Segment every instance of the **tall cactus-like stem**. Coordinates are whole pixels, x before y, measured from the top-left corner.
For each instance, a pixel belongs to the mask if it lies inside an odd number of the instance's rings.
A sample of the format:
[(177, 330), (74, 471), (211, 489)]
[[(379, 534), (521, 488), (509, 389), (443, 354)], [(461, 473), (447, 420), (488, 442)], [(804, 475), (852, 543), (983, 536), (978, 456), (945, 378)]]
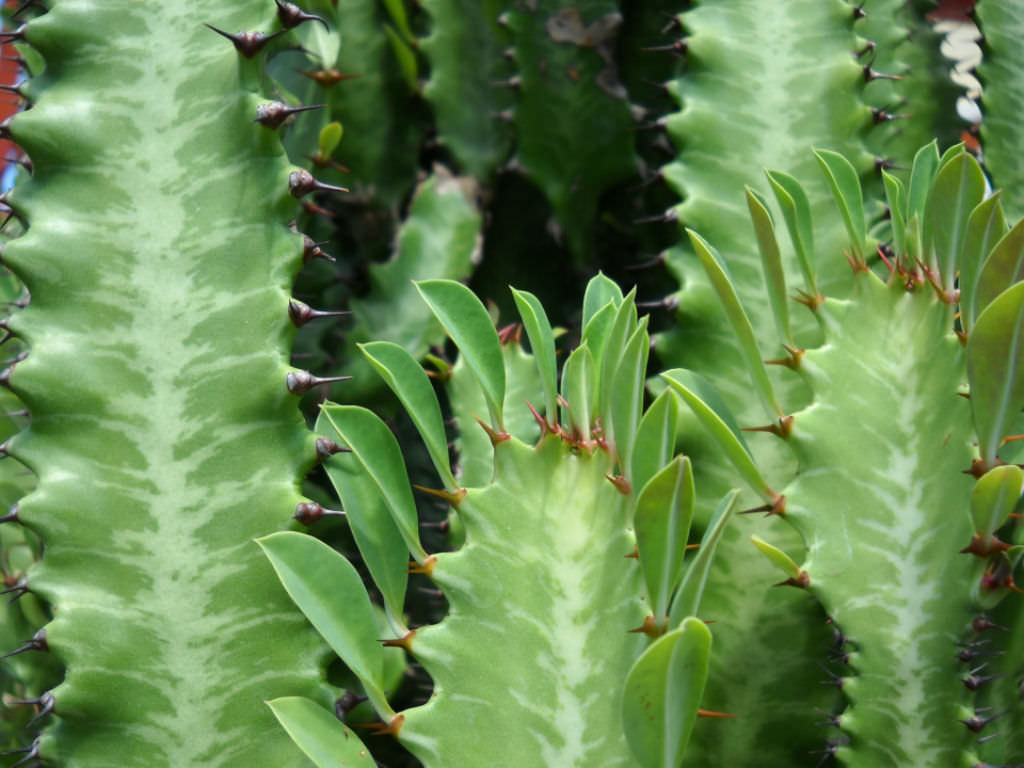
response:
[(46, 556), (28, 575), (28, 588), (51, 603), (53, 616), (31, 653), (51, 652), (67, 666), (65, 681), (50, 692), (53, 717), (32, 749), (49, 764), (76, 766), (298, 766), (302, 757), (275, 728), (262, 700), (285, 692), (319, 695), (314, 642), (251, 539), (281, 528), (299, 499), (296, 482), (316, 454), (285, 382), (292, 330), (287, 319), (289, 287), (302, 259), (302, 239), (286, 227), (306, 177), (293, 175), (273, 129), (258, 123), (261, 36), (276, 32), (273, 4), (259, 0), (216, 7), (195, 3), (57, 0), (47, 14), (30, 22), (22, 36), (44, 57), (47, 70), (24, 89), (35, 106), (15, 119), (9, 131), (33, 160), (34, 174), (12, 197), (29, 231), (6, 245), (4, 259), (31, 290), (31, 306), (9, 324), (31, 352), (3, 377), (33, 413), (31, 427), (16, 438), (9, 451), (38, 474), (38, 488), (20, 502), (16, 519), (43, 538)]

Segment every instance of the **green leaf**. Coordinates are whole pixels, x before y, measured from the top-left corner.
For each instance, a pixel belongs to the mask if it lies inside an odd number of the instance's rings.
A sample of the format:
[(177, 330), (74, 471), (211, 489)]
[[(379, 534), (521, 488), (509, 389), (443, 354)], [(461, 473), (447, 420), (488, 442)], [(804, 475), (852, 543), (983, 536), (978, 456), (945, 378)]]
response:
[(632, 454), (631, 463), (628, 479), (634, 490), (642, 489), (646, 484), (673, 457), (678, 423), (678, 406), (677, 397), (671, 389), (666, 389), (654, 401), (641, 418)]
[(607, 304), (612, 303), (616, 308), (623, 302), (623, 294), (617, 283), (606, 276), (601, 271), (588, 282), (584, 297), (582, 318), (581, 322), (583, 327), (587, 326), (595, 315)]
[(707, 678), (711, 646), (711, 633), (699, 619), (687, 618), (679, 629), (668, 633), (653, 643), (636, 662), (628, 675), (623, 696), (623, 715), (626, 738), (642, 768), (680, 768), (697, 715)]
[(318, 151), (323, 158), (328, 158), (334, 151), (340, 143), (343, 135), (343, 125), (339, 122), (335, 121), (327, 124), (322, 129), (318, 138)]
[(786, 553), (755, 535), (751, 535), (751, 540), (757, 548), (774, 566), (778, 568), (790, 578), (795, 580), (799, 578), (801, 573), (801, 569)]
[(444, 484), (450, 489), (459, 488), (451, 470), (447, 439), (440, 407), (432, 385), (425, 371), (403, 347), (390, 342), (382, 341), (359, 345), (359, 349), (383, 378), (405, 408), (425, 443), (433, 464)]
[(866, 251), (866, 226), (862, 191), (858, 174), (850, 162), (841, 154), (827, 150), (815, 150), (814, 153), (830, 185), (835, 201), (838, 206), (851, 241), (852, 257), (859, 262), (864, 262)]
[(321, 417), (318, 421), (325, 433), (340, 444), (349, 447), (363, 469), (371, 478), (386, 502), (393, 519), (414, 558), (422, 565), (427, 556), (419, 541), (417, 513), (400, 448), (394, 435), (381, 419), (369, 410), (360, 407), (328, 403), (321, 406)]
[(780, 337), (790, 346), (794, 346), (789, 316), (785, 277), (782, 261), (773, 223), (765, 200), (753, 189), (746, 187), (746, 196), (748, 208), (752, 220), (762, 259), (762, 264), (773, 314)]
[(976, 286), (981, 267), (990, 254), (995, 244), (1001, 240), (1008, 230), (1000, 200), (1000, 191), (998, 191), (977, 206), (972, 212), (968, 221), (967, 232), (959, 264), (959, 278), (958, 285), (960, 293), (959, 303), (961, 315), (961, 325), (964, 331), (968, 333), (973, 326), (979, 310), (984, 304), (978, 304), (976, 300)]
[(960, 153), (951, 158), (938, 172), (927, 199), (922, 223), (924, 234), (924, 251), (927, 263), (937, 273), (943, 289), (952, 294), (960, 254), (963, 249), (970, 214), (984, 198), (985, 186), (984, 176), (976, 161), (970, 154)]
[(285, 697), (267, 701), (267, 705), (298, 747), (319, 768), (375, 768), (376, 763), (369, 750), (350, 729), (340, 722), (336, 716), (311, 700), (299, 697)]
[(588, 320), (583, 329), (581, 340), (586, 342), (595, 356), (595, 363), (600, 365), (601, 353), (606, 346), (610, 331), (618, 312), (619, 305), (609, 302), (602, 307)]
[(487, 311), (470, 289), (460, 283), (447, 280), (428, 280), (415, 283), (417, 289), (459, 350), (483, 390), (490, 414), (491, 424), (497, 431), (503, 431), (503, 409), (505, 390), (505, 372), (500, 340)]
[(964, 155), (966, 148), (964, 142), (960, 142), (950, 146), (942, 155), (939, 161), (936, 175), (942, 171), (951, 161)]
[(394, 53), (402, 76), (411, 91), (419, 92), (419, 79), (418, 64), (415, 54), (407, 43), (391, 25), (385, 24), (383, 28)]
[(687, 229), (687, 233), (719, 298), (739, 343), (740, 349), (755, 388), (770, 419), (783, 416), (782, 412), (776, 401), (766, 367), (761, 356), (751, 324), (741, 304), (734, 287), (716, 251), (694, 231)]
[(890, 216), (890, 220), (893, 242), (893, 248), (897, 258), (901, 259), (907, 252), (906, 247), (906, 222), (904, 213), (906, 204), (904, 187), (900, 180), (883, 169), (882, 175)]
[(308, 51), (319, 61), (322, 68), (327, 69), (335, 67), (341, 47), (341, 39), (337, 29), (327, 30), (323, 25), (316, 23), (306, 23), (294, 30), (292, 34), (297, 34), (303, 48)]
[(973, 302), (976, 312), (980, 312), (1007, 288), (1024, 279), (1024, 219), (1022, 219), (996, 243), (980, 268), (974, 291)]
[[(408, 578), (408, 563), (407, 548), (401, 532), (395, 523), (383, 495), (354, 455), (347, 453), (332, 455), (324, 464), (325, 470), (340, 499), (358, 548), (374, 582), (380, 590), (391, 621), (397, 627), (402, 627), (403, 607)], [(316, 432), (333, 440), (338, 436), (321, 413), (315, 427)]]
[(533, 294), (511, 288), (513, 297), (527, 333), (545, 395), (545, 418), (551, 423), (555, 423), (558, 417), (557, 402), (558, 387), (557, 370), (554, 336), (549, 320), (540, 302)]
[(703, 535), (697, 553), (686, 568), (681, 584), (671, 604), (669, 626), (676, 626), (688, 616), (696, 615), (698, 611), (717, 546), (732, 513), (740, 493), (739, 489), (733, 489), (719, 502)]
[(761, 476), (754, 463), (740, 431), (727, 407), (709, 382), (693, 372), (682, 369), (674, 369), (660, 374), (673, 390), (681, 396), (752, 489), (766, 501), (774, 502), (774, 493)]
[(970, 387), (970, 402), (982, 460), (987, 468), (994, 465), (1000, 443), (1024, 405), (1024, 283), (1018, 283), (1005, 291), (980, 313), (967, 345), (967, 368)]
[(937, 140), (933, 140), (916, 152), (913, 160), (909, 188), (906, 213), (908, 218), (915, 213), (922, 216), (932, 182), (939, 165), (940, 159)]
[(653, 616), (659, 621), (668, 614), (669, 600), (682, 578), (685, 551), (694, 510), (695, 492), (691, 463), (688, 458), (679, 456), (654, 476), (639, 493), (634, 514), (634, 524), (640, 563), (643, 573)]
[(563, 368), (562, 389), (563, 397), (569, 406), (567, 410), (563, 408), (562, 422), (570, 425), (575, 435), (582, 440), (591, 440), (592, 415), (596, 406), (595, 393), (596, 388), (594, 359), (588, 345), (584, 342), (571, 353)]
[(813, 227), (809, 200), (801, 184), (793, 177), (783, 172), (766, 170), (766, 174), (772, 187), (784, 217), (793, 247), (796, 253), (804, 277), (806, 290), (812, 295), (818, 295), (815, 266), (813, 258), (814, 250)]
[(361, 681), (376, 711), (383, 716), (393, 714), (381, 687), (384, 665), (384, 650), (378, 640), (377, 622), (369, 599), (358, 573), (345, 557), (314, 537), (296, 532), (279, 532), (256, 540), (268, 558), (288, 594), (330, 646)]
[(631, 465), (631, 458), (638, 425), (642, 414), (646, 373), (650, 344), (647, 328), (648, 317), (644, 316), (628, 341), (621, 356), (611, 384), (611, 392), (615, 394), (609, 398), (609, 421), (605, 423), (606, 433), (610, 430), (609, 441), (621, 464), (621, 470), (624, 475)]
[(1020, 500), (1024, 481), (1024, 471), (1015, 465), (1006, 465), (993, 468), (979, 479), (972, 492), (970, 513), (975, 534), (987, 543), (995, 534), (1006, 522)]
[(601, 416), (604, 424), (609, 424), (611, 419), (609, 402), (614, 384), (614, 376), (626, 346), (637, 326), (637, 313), (635, 305), (635, 287), (624, 298), (616, 310), (616, 314), (606, 335), (604, 346), (594, 357), (595, 366), (598, 373), (595, 392), (597, 398), (598, 412)]

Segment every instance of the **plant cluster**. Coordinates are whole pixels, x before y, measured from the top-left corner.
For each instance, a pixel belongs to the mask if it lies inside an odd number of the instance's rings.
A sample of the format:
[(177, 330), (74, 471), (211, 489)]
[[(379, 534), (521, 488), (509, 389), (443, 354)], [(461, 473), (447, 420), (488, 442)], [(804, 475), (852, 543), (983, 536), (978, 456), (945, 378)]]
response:
[(1008, 768), (1024, 763), (1024, 604), (1021, 593), (1024, 387), (1024, 200), (1019, 161), (1024, 2), (978, 0), (984, 42), (982, 131), (960, 134), (948, 72), (922, 0), (674, 0), (234, 0), (216, 5), (32, 0), (9, 10), (4, 41), (28, 78), (11, 87), (24, 109), (1, 128), (22, 154), (16, 187), (2, 199), (3, 333), (0, 565), (5, 602), (0, 628), (0, 766), (593, 767), (920, 765)]

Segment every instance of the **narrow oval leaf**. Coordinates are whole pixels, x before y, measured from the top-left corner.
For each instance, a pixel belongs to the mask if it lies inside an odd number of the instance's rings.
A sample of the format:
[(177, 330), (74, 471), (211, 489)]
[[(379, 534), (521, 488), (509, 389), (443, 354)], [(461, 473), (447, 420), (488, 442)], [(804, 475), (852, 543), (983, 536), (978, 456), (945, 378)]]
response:
[(620, 359), (611, 384), (612, 395), (609, 399), (609, 421), (605, 423), (606, 436), (621, 464), (621, 470), (624, 475), (630, 466), (636, 433), (642, 413), (647, 365), (650, 347), (650, 340), (646, 329), (648, 317), (644, 316), (628, 341)]
[(552, 423), (557, 422), (557, 396), (558, 392), (557, 363), (553, 331), (548, 318), (541, 303), (533, 294), (511, 288), (513, 297), (527, 333), (545, 396), (545, 418)]
[(453, 340), (482, 389), (490, 412), (491, 425), (498, 431), (504, 431), (503, 420), (503, 408), (505, 392), (505, 370), (500, 340), (486, 309), (469, 288), (457, 282), (448, 280), (428, 280), (415, 283), (417, 289), (447, 333)]
[(266, 702), (275, 716), (298, 747), (319, 768), (375, 768), (376, 763), (369, 750), (351, 730), (338, 720), (336, 716), (311, 700), (299, 697), (283, 697)]
[(952, 145), (943, 152), (938, 164), (937, 173), (942, 171), (943, 168), (954, 159), (959, 157), (965, 153), (966, 149), (964, 142), (959, 142), (959, 143)]
[(943, 288), (949, 293), (953, 291), (959, 256), (963, 249), (970, 214), (984, 198), (985, 188), (984, 176), (976, 160), (970, 154), (960, 153), (948, 160), (945, 165), (940, 167), (928, 196), (922, 225), (925, 239), (923, 244), (927, 263), (938, 274)]
[(981, 477), (973, 489), (971, 501), (971, 519), (975, 534), (983, 540), (988, 541), (1007, 521), (1019, 502), (1024, 484), (1024, 472), (1015, 465), (1006, 465), (994, 468)]
[[(977, 206), (972, 212), (968, 220), (967, 231), (959, 263), (959, 303), (961, 315), (961, 324), (963, 331), (969, 333), (980, 310), (987, 303), (979, 305), (976, 300), (976, 285), (981, 268), (997, 243), (1006, 235), (1007, 227), (1000, 200), (1001, 193), (998, 191)], [(1002, 287), (1008, 287), (1008, 283)]]
[(774, 566), (778, 568), (790, 578), (797, 579), (800, 575), (801, 571), (799, 567), (791, 557), (781, 550), (765, 541), (755, 535), (751, 535), (751, 540), (757, 548)]
[(619, 306), (610, 302), (599, 309), (584, 326), (580, 340), (587, 343), (595, 357), (595, 365), (600, 366), (601, 359), (600, 354), (607, 345), (608, 336), (617, 315)]
[(598, 374), (595, 393), (597, 397), (598, 411), (604, 424), (609, 424), (611, 420), (609, 402), (613, 386), (613, 378), (628, 342), (636, 328), (638, 322), (635, 301), (636, 290), (634, 287), (624, 298), (617, 308), (615, 316), (606, 335), (604, 345), (599, 354), (595, 353), (595, 363)]
[(719, 503), (703, 535), (697, 552), (686, 568), (680, 586), (671, 604), (669, 626), (678, 626), (686, 617), (697, 615), (705, 586), (719, 541), (733, 511), (740, 493), (739, 489), (733, 489)]
[(784, 415), (777, 403), (767, 371), (760, 353), (751, 323), (742, 306), (729, 277), (716, 251), (694, 231), (687, 229), (687, 233), (718, 296), (735, 334), (753, 384), (771, 420)]
[(746, 196), (748, 208), (752, 220), (762, 259), (762, 265), (774, 319), (780, 336), (789, 346), (794, 346), (788, 310), (788, 301), (785, 278), (780, 250), (776, 238), (774, 226), (766, 203), (760, 195), (750, 187), (746, 187)]
[(815, 150), (814, 153), (828, 181), (851, 241), (852, 256), (859, 262), (864, 262), (866, 251), (866, 226), (862, 190), (858, 174), (850, 162), (841, 154), (827, 150)]
[(689, 617), (679, 629), (668, 633), (654, 642), (637, 661), (628, 674), (623, 695), (623, 716), (626, 738), (642, 768), (677, 768), (681, 765), (698, 712), (707, 678), (711, 646), (711, 633), (699, 619)]
[(653, 616), (659, 621), (667, 616), (670, 597), (682, 579), (685, 552), (694, 509), (695, 489), (691, 464), (688, 458), (679, 456), (657, 473), (639, 492), (634, 513), (634, 525), (640, 564), (643, 572)]
[(600, 272), (589, 281), (585, 292), (581, 325), (585, 328), (597, 312), (610, 303), (617, 307), (623, 302), (623, 295), (620, 288), (616, 282)]
[(1024, 283), (1017, 283), (1005, 291), (980, 313), (967, 345), (967, 368), (970, 387), (970, 401), (982, 460), (987, 468), (994, 465), (1000, 443), (1024, 405)]
[(691, 371), (680, 369), (673, 369), (660, 374), (673, 390), (681, 396), (739, 472), (754, 492), (767, 502), (774, 501), (774, 494), (760, 474), (755, 465), (740, 431), (727, 407), (709, 382)]
[(405, 6), (402, 0), (382, 0), (383, 3), (402, 38), (406, 42), (411, 46), (416, 46), (418, 42), (410, 27), (406, 11)]
[(574, 435), (583, 440), (591, 440), (592, 415), (596, 406), (595, 397), (595, 374), (593, 357), (588, 346), (584, 343), (573, 351), (566, 362), (563, 370), (562, 387), (562, 394), (569, 407), (567, 413), (563, 407), (563, 424), (570, 424)]
[(975, 311), (979, 313), (1007, 288), (1024, 279), (1024, 219), (1022, 219), (996, 243), (982, 265), (978, 274), (973, 299)]
[(335, 121), (324, 126), (319, 135), (318, 142), (318, 151), (323, 158), (328, 158), (334, 151), (340, 143), (343, 135), (343, 125), (339, 122)]
[(908, 221), (916, 214), (919, 221), (923, 219), (925, 206), (932, 183), (939, 166), (940, 158), (937, 140), (933, 141), (916, 151), (912, 166), (907, 202), (906, 217)]
[(414, 423), (426, 446), (433, 464), (443, 483), (450, 489), (459, 488), (451, 469), (447, 438), (439, 403), (429, 378), (421, 366), (402, 346), (389, 342), (381, 341), (358, 345), (360, 350), (398, 398)]
[(340, 444), (349, 447), (363, 469), (373, 481), (386, 503), (394, 521), (414, 558), (421, 564), (428, 558), (419, 541), (417, 512), (400, 448), (394, 434), (375, 414), (365, 408), (328, 403), (321, 406), (321, 418), (317, 420), (324, 434)]
[(675, 452), (676, 433), (678, 428), (678, 406), (677, 397), (671, 389), (666, 389), (654, 401), (640, 420), (627, 478), (634, 489), (642, 489), (651, 478), (670, 461)]
[(816, 280), (816, 266), (813, 259), (814, 247), (812, 219), (809, 201), (801, 184), (793, 177), (783, 172), (766, 170), (766, 174), (772, 187), (784, 217), (803, 275), (807, 292), (814, 296), (818, 295)]
[(890, 221), (894, 251), (898, 258), (902, 258), (907, 253), (906, 246), (906, 222), (904, 216), (905, 202), (905, 193), (901, 180), (884, 170), (881, 171), (890, 215)]
[[(392, 622), (400, 626), (402, 622), (404, 598), (408, 580), (408, 561), (407, 548), (401, 532), (396, 525), (384, 498), (369, 475), (364, 470), (356, 457), (348, 452), (332, 455), (324, 464), (325, 471), (341, 501), (358, 548), (374, 582), (380, 591)], [(321, 413), (315, 428), (316, 433), (335, 440), (337, 436)]]
[(268, 558), (288, 594), (330, 646), (361, 681), (379, 715), (392, 714), (391, 709), (381, 688), (384, 668), (384, 650), (378, 639), (377, 621), (368, 596), (358, 573), (345, 557), (314, 537), (296, 532), (280, 532), (256, 540)]

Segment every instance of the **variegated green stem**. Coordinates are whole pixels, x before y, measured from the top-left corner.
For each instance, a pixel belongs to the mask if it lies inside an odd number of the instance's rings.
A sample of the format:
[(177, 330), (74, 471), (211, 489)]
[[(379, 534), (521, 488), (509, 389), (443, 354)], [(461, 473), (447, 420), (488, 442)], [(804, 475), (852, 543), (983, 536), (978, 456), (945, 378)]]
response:
[(575, 259), (584, 261), (592, 251), (592, 235), (599, 196), (612, 185), (635, 174), (630, 106), (615, 63), (615, 45), (621, 18), (614, 0), (588, 0), (572, 3), (561, 0), (541, 0), (509, 12), (506, 20), (512, 32), (519, 72), (510, 83), (519, 90), (515, 114), (518, 160), (525, 174), (543, 190)]
[[(850, 158), (864, 177), (873, 171), (873, 161), (863, 142), (873, 127), (871, 111), (861, 100), (867, 61), (855, 58), (859, 46), (853, 6), (830, 1), (817, 3), (700, 2), (681, 16), (688, 66), (670, 86), (682, 109), (663, 120), (678, 150), (677, 159), (661, 170), (667, 182), (685, 198), (671, 213), (683, 224), (699, 231), (717, 246), (735, 290), (758, 334), (758, 353), (765, 359), (787, 358), (776, 335), (771, 303), (765, 300), (758, 240), (747, 221), (744, 188), (765, 168), (783, 168), (808, 185), (809, 211), (815, 218), (814, 240), (803, 243), (808, 254), (825, 253), (815, 281), (806, 279), (790, 289), (809, 298), (846, 278), (841, 252), (847, 235), (808, 147), (817, 145), (838, 150)], [(748, 516), (725, 533), (720, 565), (709, 582), (705, 612), (718, 623), (706, 706), (739, 715), (723, 739), (721, 722), (698, 722), (690, 750), (697, 763), (743, 764), (755, 750), (767, 763), (786, 764), (822, 744), (815, 709), (831, 709), (835, 693), (820, 683), (827, 638), (823, 612), (808, 596), (767, 590), (777, 579), (766, 565), (749, 562), (749, 536), (755, 533), (789, 549), (796, 538), (778, 527)], [(757, 427), (777, 421), (750, 392), (750, 376), (740, 349), (698, 260), (679, 247), (669, 254), (669, 267), (681, 282), (676, 327), (657, 336), (655, 350), (663, 367), (690, 367), (713, 381), (742, 427)], [(734, 481), (724, 455), (692, 429), (684, 432), (684, 447), (694, 462), (703, 513)], [(780, 486), (793, 470), (792, 458), (771, 436), (755, 434), (748, 441), (768, 483)], [(774, 368), (769, 371), (778, 401), (786, 413), (808, 402), (807, 388), (794, 377), (781, 377)], [(809, 315), (792, 311), (796, 345), (812, 345), (820, 332)], [(787, 249), (783, 260), (790, 275), (800, 262)], [(748, 496), (743, 507), (756, 507), (763, 501)], [(772, 185), (765, 180), (755, 184), (767, 192)]]
[(814, 390), (814, 402), (795, 416), (790, 442), (800, 462), (799, 475), (786, 489), (786, 517), (807, 541), (806, 572), (813, 590), (850, 643), (837, 650), (856, 672), (841, 681), (850, 706), (837, 720), (850, 742), (836, 738), (836, 754), (845, 766), (957, 764), (971, 735), (956, 723), (961, 708), (971, 701), (951, 666), (956, 644), (970, 618), (970, 558), (956, 554), (971, 538), (967, 509), (973, 482), (963, 472), (970, 464), (970, 408), (955, 394), (962, 377), (964, 350), (951, 331), (953, 308), (935, 299), (930, 290), (909, 295), (898, 281), (886, 286), (870, 273), (859, 273), (854, 296), (847, 302), (828, 300), (818, 309), (826, 326), (826, 346), (806, 352), (801, 366)]
[(274, 5), (258, 0), (214, 8), (196, 3), (151, 4), (57, 0), (48, 14), (30, 23), (24, 37), (46, 59), (46, 73), (25, 88), (35, 106), (15, 119), (10, 132), (33, 160), (34, 178), (17, 189), (14, 204), (31, 229), (5, 248), (5, 260), (30, 288), (33, 302), (10, 325), (32, 351), (10, 374), (10, 384), (32, 411), (31, 428), (17, 437), (10, 452), (37, 472), (39, 487), (21, 502), (17, 518), (45, 541), (45, 557), (29, 574), (28, 586), (54, 606), (44, 645), (67, 666), (66, 680), (53, 690), (55, 718), (43, 732), (38, 750), (48, 764), (82, 766), (301, 765), (301, 756), (278, 730), (262, 701), (275, 694), (319, 695), (315, 638), (305, 629), (251, 538), (281, 528), (299, 498), (296, 482), (314, 459), (312, 440), (286, 387), (289, 283), (301, 263), (302, 241), (286, 227), (295, 205), (289, 194), (289, 167), (274, 131), (255, 122), (261, 58), (245, 58), (203, 22), (225, 30), (275, 31)]
[(863, 58), (879, 71), (899, 76), (899, 80), (880, 78), (868, 84), (864, 94), (865, 102), (878, 111), (872, 114), (881, 127), (870, 133), (867, 142), (873, 153), (898, 166), (904, 166), (918, 148), (936, 137), (943, 147), (956, 143), (966, 124), (957, 114), (956, 101), (963, 89), (952, 81), (950, 72), (953, 62), (945, 57), (940, 50), (942, 35), (935, 31), (925, 16), (938, 4), (932, 0), (868, 0), (860, 5), (865, 15), (855, 26), (855, 31), (874, 46)]
[(498, 87), (498, 83), (512, 76), (515, 67), (504, 54), (511, 41), (509, 33), (498, 24), (499, 15), (507, 4), (499, 0), (427, 0), (422, 4), (431, 17), (431, 33), (422, 43), (422, 49), (430, 64), (430, 79), (424, 87), (424, 96), (432, 104), (438, 128), (439, 141), (450, 148), (463, 172), (484, 182), (506, 161), (511, 146), (512, 128), (507, 111), (514, 105), (515, 98), (511, 89)]
[(1024, 211), (1024, 162), (1019, 147), (1019, 116), (1024, 106), (1024, 59), (1022, 59), (1020, 42), (1024, 37), (1024, 4), (1018, 0), (999, 2), (992, 0), (981, 0), (976, 7), (975, 13), (983, 38), (983, 59), (978, 74), (983, 86), (982, 109), (982, 139), (985, 164), (995, 186), (1004, 190), (1004, 206), (1011, 218), (1017, 219)]
[[(621, 733), (621, 697), (599, 681), (623, 679), (645, 643), (627, 631), (642, 624), (645, 613), (637, 564), (624, 558), (635, 546), (622, 528), (626, 501), (606, 479), (606, 456), (573, 455), (562, 441), (549, 437), (537, 449), (511, 439), (495, 446), (496, 482), (484, 489), (470, 491), (458, 508), (466, 529), (467, 545), (456, 553), (440, 554), (432, 577), (446, 592), (452, 610), (443, 624), (418, 631), (412, 648), (434, 680), (436, 695), (430, 704), (407, 711), (402, 739), (428, 766), (441, 765), (635, 766)], [(515, 514), (494, 516), (500, 508)]]

